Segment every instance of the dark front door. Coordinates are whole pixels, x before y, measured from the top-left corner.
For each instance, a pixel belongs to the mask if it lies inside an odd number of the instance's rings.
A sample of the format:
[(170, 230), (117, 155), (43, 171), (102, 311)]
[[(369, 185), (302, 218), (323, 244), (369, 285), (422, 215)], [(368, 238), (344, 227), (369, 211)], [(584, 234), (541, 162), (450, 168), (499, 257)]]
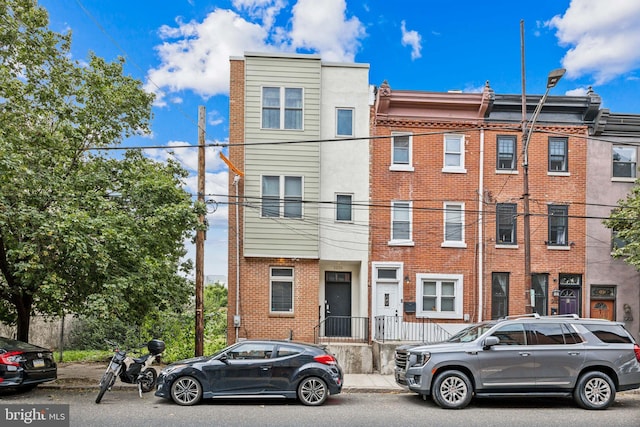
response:
[(560, 290), (559, 303), (559, 314), (575, 314), (580, 315), (580, 289), (576, 288), (566, 288)]
[(325, 272), (325, 294), (326, 298), (325, 305), (325, 335), (336, 337), (347, 337), (351, 336), (351, 272)]

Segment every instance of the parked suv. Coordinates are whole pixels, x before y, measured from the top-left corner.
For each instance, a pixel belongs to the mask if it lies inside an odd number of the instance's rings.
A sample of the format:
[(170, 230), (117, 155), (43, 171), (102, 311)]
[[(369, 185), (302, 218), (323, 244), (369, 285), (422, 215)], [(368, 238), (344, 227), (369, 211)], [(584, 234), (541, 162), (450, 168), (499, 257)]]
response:
[(473, 397), (538, 396), (571, 396), (580, 407), (587, 409), (605, 409), (613, 403), (616, 392), (640, 388), (640, 348), (621, 323), (598, 319), (587, 319), (574, 316), (541, 316), (533, 314), (480, 323), (464, 329), (444, 342), (410, 347), (397, 347), (395, 357), (396, 365), (395, 374), (396, 382), (423, 396), (431, 396), (435, 403), (444, 408), (457, 409), (466, 407)]

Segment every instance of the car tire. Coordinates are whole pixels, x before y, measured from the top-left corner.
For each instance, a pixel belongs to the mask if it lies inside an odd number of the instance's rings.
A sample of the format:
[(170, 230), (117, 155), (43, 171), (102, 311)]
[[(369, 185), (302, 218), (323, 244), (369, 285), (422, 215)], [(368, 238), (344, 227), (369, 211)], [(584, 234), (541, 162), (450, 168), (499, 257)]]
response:
[(317, 377), (307, 377), (300, 382), (297, 393), (300, 401), (307, 406), (318, 406), (323, 404), (326, 400), (329, 394), (328, 386), (325, 381)]
[(175, 379), (172, 384), (170, 392), (172, 400), (177, 404), (183, 406), (190, 406), (198, 403), (201, 399), (203, 394), (202, 387), (199, 381), (193, 377), (189, 376), (185, 376)]
[(616, 393), (615, 386), (610, 377), (604, 373), (596, 371), (584, 373), (579, 379), (573, 394), (575, 402), (582, 408), (592, 410), (602, 410), (608, 408), (614, 402)]
[(461, 409), (467, 406), (471, 401), (473, 394), (473, 388), (469, 379), (466, 374), (456, 370), (451, 370), (443, 372), (436, 377), (432, 387), (432, 398), (438, 406), (448, 409)]

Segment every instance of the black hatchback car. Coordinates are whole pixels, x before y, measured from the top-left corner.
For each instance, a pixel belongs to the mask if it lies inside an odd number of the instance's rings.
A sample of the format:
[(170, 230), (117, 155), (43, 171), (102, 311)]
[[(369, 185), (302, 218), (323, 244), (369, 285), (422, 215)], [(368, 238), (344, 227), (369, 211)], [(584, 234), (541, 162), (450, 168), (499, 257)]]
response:
[(41, 383), (57, 379), (57, 366), (54, 360), (53, 353), (48, 349), (24, 342), (2, 337), (0, 337), (0, 387), (10, 387), (24, 389), (31, 389)]
[(335, 357), (320, 346), (298, 342), (263, 340), (245, 340), (232, 345), (211, 356), (199, 357), (176, 362), (164, 368), (158, 376), (156, 396), (172, 400), (177, 404), (186, 406), (196, 404), (202, 399), (248, 397), (298, 399), (305, 405), (315, 406), (323, 404), (328, 396), (340, 393), (343, 385), (343, 372)]

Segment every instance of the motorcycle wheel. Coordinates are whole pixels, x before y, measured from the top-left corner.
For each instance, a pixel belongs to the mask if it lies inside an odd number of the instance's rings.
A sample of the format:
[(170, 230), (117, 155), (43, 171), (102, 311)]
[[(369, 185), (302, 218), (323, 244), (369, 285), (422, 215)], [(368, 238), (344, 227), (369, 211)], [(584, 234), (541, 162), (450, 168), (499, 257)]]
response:
[(99, 385), (100, 389), (95, 401), (96, 404), (99, 404), (108, 388), (113, 384), (115, 380), (114, 373), (110, 371), (104, 374), (101, 380)]
[(157, 371), (153, 368), (146, 368), (140, 375), (139, 381), (142, 392), (149, 392), (153, 390), (155, 386), (157, 378)]

